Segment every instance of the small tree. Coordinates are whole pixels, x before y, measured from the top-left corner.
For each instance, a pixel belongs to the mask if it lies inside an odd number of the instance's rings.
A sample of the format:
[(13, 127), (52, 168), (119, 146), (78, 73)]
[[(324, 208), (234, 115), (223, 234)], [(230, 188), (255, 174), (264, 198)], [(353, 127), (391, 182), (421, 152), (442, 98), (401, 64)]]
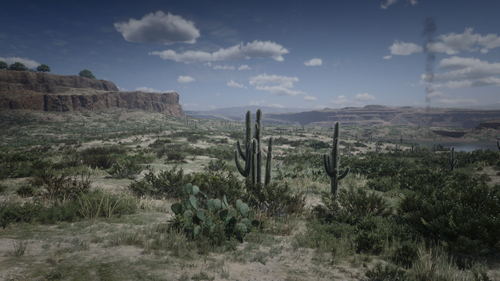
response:
[(41, 65), (37, 67), (37, 71), (42, 72), (49, 72), (51, 71), (49, 66), (44, 64), (41, 64)]
[(8, 64), (6, 62), (2, 61), (0, 61), (0, 69), (8, 69)]
[(10, 65), (9, 70), (22, 71), (26, 71), (28, 68), (23, 64), (19, 62), (15, 62), (15, 63)]
[(79, 74), (79, 76), (80, 76), (92, 79), (96, 79), (96, 78), (92, 73), (92, 72), (86, 69), (82, 70)]

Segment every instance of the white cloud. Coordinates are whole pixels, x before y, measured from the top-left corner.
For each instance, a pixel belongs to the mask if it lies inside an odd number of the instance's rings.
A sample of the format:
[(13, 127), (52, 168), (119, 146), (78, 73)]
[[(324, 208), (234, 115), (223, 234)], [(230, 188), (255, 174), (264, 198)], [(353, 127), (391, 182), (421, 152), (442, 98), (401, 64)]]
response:
[(207, 65), (210, 67), (211, 67), (211, 63), (210, 62), (208, 62), (206, 63), (204, 64)]
[(199, 105), (196, 103), (190, 103), (192, 104), (187, 103), (183, 103), (179, 102), (183, 107), (196, 107)]
[(386, 9), (391, 5), (395, 4), (398, 0), (386, 0), (386, 3), (385, 4), (381, 4), (381, 9)]
[(345, 99), (345, 96), (344, 95), (340, 95), (339, 94), (338, 99)]
[(176, 43), (187, 43), (192, 44), (196, 43), (196, 38), (200, 37), (200, 31), (195, 27), (194, 22), (183, 19), (180, 15), (171, 15), (169, 11), (167, 15), (162, 11), (158, 11), (155, 13), (150, 13), (144, 16), (141, 20), (129, 19), (129, 23), (123, 22), (119, 22), (114, 24), (115, 29), (122, 34), (125, 40), (129, 42), (152, 43), (170, 45)]
[(223, 66), (218, 65), (213, 68), (213, 69), (217, 70), (218, 69), (226, 69), (233, 70), (236, 69), (232, 66), (230, 66), (226, 65), (222, 67)]
[(310, 60), (303, 63), (307, 66), (313, 66), (322, 65), (322, 60), (317, 58), (314, 58)]
[(387, 55), (389, 56), (384, 56), (383, 59), (388, 59), (392, 58), (392, 55)]
[(216, 107), (212, 105), (209, 105), (208, 108), (212, 110), (216, 109)]
[[(397, 0), (386, 0), (386, 3), (385, 4), (381, 3), (381, 9), (386, 9), (390, 6), (396, 3), (397, 2), (399, 1)], [(410, 2), (412, 6), (414, 6), (418, 4), (418, 1), (416, 0), (407, 0), (407, 2)]]
[(475, 105), (478, 103), (477, 100), (471, 99), (465, 99), (460, 98), (456, 99), (444, 99), (436, 101), (435, 103), (445, 105)]
[(143, 87), (136, 87), (136, 91), (147, 92), (159, 93), (162, 91), (153, 88)]
[(271, 104), (267, 106), (270, 106), (268, 107), (281, 108), (285, 108), (285, 106), (278, 104)]
[(119, 91), (127, 91), (127, 89), (126, 88), (118, 87), (119, 89)]
[(231, 81), (227, 83), (227, 86), (234, 88), (243, 88), (247, 89), (247, 87), (241, 84), (239, 84), (235, 82), (232, 79)]
[(254, 102), (253, 100), (251, 101), (250, 101), (249, 105), (259, 105), (259, 102)]
[(389, 47), (388, 47), (391, 52), (392, 55), (409, 55), (413, 53), (418, 53), (424, 51), (422, 47), (412, 43), (408, 43), (400, 42), (398, 40), (394, 40), (396, 41)]
[(251, 68), (247, 65), (242, 65), (237, 69), (240, 70), (251, 70)]
[(42, 64), (35, 62), (37, 61), (26, 59), (28, 58), (12, 57), (0, 57), (0, 61), (3, 61), (7, 63), (8, 65), (8, 67), (16, 62), (20, 62), (21, 63), (25, 66), (29, 68), (33, 68), (38, 66)]
[(500, 37), (495, 34), (488, 34), (485, 36), (480, 36), (478, 39), (478, 43), (486, 48), (491, 49), (493, 48), (500, 47)]
[(196, 61), (212, 61), (212, 56), (210, 53), (199, 51), (187, 51), (181, 54), (177, 54), (175, 51), (171, 50), (164, 50), (166, 51), (159, 52), (155, 51), (153, 52), (149, 52), (148, 55), (157, 55), (161, 58), (165, 60), (168, 59), (173, 60), (177, 62), (183, 62), (187, 64), (188, 63)]
[(176, 80), (180, 83), (187, 83), (195, 81), (195, 79), (189, 76), (179, 76), (178, 80)]
[(367, 93), (363, 94), (357, 94), (355, 99), (353, 100), (358, 101), (370, 101), (375, 99), (375, 97), (374, 96)]
[(449, 97), (449, 95), (447, 95), (441, 92), (434, 92), (427, 94), (427, 98), (433, 99), (438, 98), (442, 98)]
[(216, 96), (220, 96), (220, 93), (216, 93)]
[(160, 52), (155, 51), (153, 52), (149, 52), (148, 55), (158, 55), (163, 59), (169, 59), (178, 62), (190, 63), (197, 61), (206, 61), (229, 60), (243, 60), (253, 58), (258, 58), (263, 59), (268, 58), (272, 58), (278, 61), (283, 61), (283, 54), (289, 53), (289, 51), (279, 44), (268, 41), (264, 42), (255, 40), (254, 42), (245, 44), (247, 45), (245, 46), (241, 43), (227, 49), (221, 49), (211, 54), (207, 52), (197, 51), (187, 51), (181, 54), (177, 54), (174, 50), (167, 50)]
[[(293, 87), (293, 82), (297, 82), (300, 80), (296, 77), (289, 77), (273, 75), (270, 76), (265, 73), (255, 77), (251, 77), (249, 84), (256, 87), (254, 89), (268, 91), (272, 94), (280, 96), (295, 96), (298, 94), (303, 94), (307, 95), (307, 93), (300, 91), (295, 91), (288, 89)], [(277, 84), (279, 85), (272, 85)], [(273, 86), (266, 86), (271, 85)]]
[(306, 96), (302, 99), (305, 101), (316, 101), (317, 99), (316, 97), (307, 95), (308, 96)]
[[(494, 76), (500, 75), (500, 63), (490, 63), (473, 58), (465, 58), (454, 56), (452, 57), (441, 60), (437, 68), (444, 70), (453, 70), (448, 72), (440, 74), (436, 74), (433, 79), (434, 83), (440, 82), (457, 81), (483, 79), (475, 83), (478, 85), (492, 83), (490, 82), (495, 80), (485, 80), (482, 78), (494, 78)], [(430, 81), (424, 73), (421, 80), (428, 82)]]

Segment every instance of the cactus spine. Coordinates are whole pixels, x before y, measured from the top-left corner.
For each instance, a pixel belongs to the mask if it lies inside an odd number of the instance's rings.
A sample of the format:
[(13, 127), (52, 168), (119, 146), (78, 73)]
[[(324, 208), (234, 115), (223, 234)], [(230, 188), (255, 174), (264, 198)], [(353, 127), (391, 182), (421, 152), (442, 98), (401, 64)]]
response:
[(449, 159), (450, 171), (453, 171), (456, 166), (458, 163), (458, 159), (455, 157), (454, 152), (454, 147), (452, 147), (451, 155), (450, 155)]
[(340, 155), (338, 147), (339, 147), (339, 123), (336, 121), (335, 126), (332, 151), (329, 156), (325, 154), (323, 160), (324, 167), (326, 174), (330, 177), (331, 181), (331, 192), (336, 199), (338, 192), (338, 181), (346, 177), (350, 170), (350, 167), (347, 167), (343, 173), (339, 175), (340, 163)]
[[(259, 108), (256, 115), (257, 117), (255, 128), (254, 138), (251, 137), (251, 115), (250, 111), (247, 111), (246, 118), (246, 152), (244, 155), (238, 140), (237, 143), (237, 150), (235, 150), (235, 162), (238, 170), (242, 176), (246, 177), (251, 176), (252, 182), (254, 184), (258, 182), (262, 182), (261, 171), (261, 124), (260, 124), (262, 113)], [(266, 172), (264, 182), (264, 186), (270, 183), (271, 178), (272, 152), (273, 137), (270, 137), (269, 142), (266, 164)], [(245, 170), (241, 167), (238, 161), (238, 153), (244, 162), (245, 160)]]

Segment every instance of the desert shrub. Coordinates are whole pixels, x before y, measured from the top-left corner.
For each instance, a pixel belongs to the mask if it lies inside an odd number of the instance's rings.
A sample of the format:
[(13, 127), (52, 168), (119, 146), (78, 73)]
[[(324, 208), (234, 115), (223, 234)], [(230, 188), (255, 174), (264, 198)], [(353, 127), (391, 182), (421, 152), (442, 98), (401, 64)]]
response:
[(313, 140), (309, 142), (308, 146), (316, 150), (318, 149), (329, 148), (330, 146), (330, 145), (322, 141)]
[(356, 252), (366, 252), (370, 253), (379, 254), (383, 247), (384, 243), (390, 235), (391, 226), (389, 221), (384, 218), (368, 214), (361, 218), (356, 226), (356, 234), (354, 239), (356, 246)]
[(251, 207), (265, 212), (270, 216), (280, 217), (280, 216), (292, 214), (302, 214), (305, 206), (306, 194), (300, 193), (302, 192), (293, 193), (288, 183), (280, 184), (276, 182), (272, 182), (264, 188), (263, 184), (261, 183), (252, 184), (250, 176), (245, 179), (245, 184), (246, 194), (242, 197)]
[(0, 195), (4, 193), (7, 188), (7, 186), (0, 183)]
[(426, 237), (440, 241), (453, 251), (473, 255), (485, 255), (498, 250), (500, 245), (497, 233), (500, 233), (500, 221), (498, 217), (500, 213), (500, 185), (496, 185), (490, 188), (484, 181), (478, 181), (476, 177), (468, 175), (462, 172), (448, 171), (442, 175), (443, 180), (428, 183), (418, 187), (418, 192), (411, 193), (402, 199), (398, 207), (398, 213), (417, 231)]
[(19, 187), (15, 192), (18, 195), (22, 197), (31, 197), (35, 195), (35, 190), (33, 186), (28, 184), (29, 185), (24, 185)]
[[(297, 164), (306, 165), (310, 167), (323, 169), (323, 154), (315, 154), (307, 152), (298, 154), (293, 153), (289, 153), (284, 157), (283, 161), (284, 165), (292, 165)], [(348, 157), (342, 157), (341, 163), (341, 167), (345, 167), (342, 165), (342, 161)]]
[(5, 229), (10, 223), (22, 222), (31, 223), (37, 216), (37, 215), (43, 211), (43, 206), (39, 204), (35, 203), (27, 202), (21, 205), (20, 203), (4, 202), (0, 206), (0, 228)]
[(366, 147), (368, 146), (364, 144), (359, 142), (359, 141), (356, 142), (352, 144), (354, 147)]
[(404, 241), (402, 244), (394, 249), (390, 257), (391, 260), (395, 263), (404, 267), (405, 268), (411, 268), (414, 261), (418, 260), (418, 249), (416, 245), (411, 241)]
[(34, 177), (27, 181), (31, 184), (42, 188), (46, 191), (42, 193), (43, 197), (51, 199), (63, 199), (74, 198), (81, 193), (86, 193), (91, 189), (90, 172), (84, 172), (73, 174), (63, 172), (61, 175), (57, 176), (54, 170), (49, 168), (50, 169), (45, 169), (39, 170)]
[(137, 206), (133, 198), (128, 198), (99, 190), (95, 190), (86, 194), (83, 194), (76, 199), (74, 204), (78, 211), (78, 216), (87, 219), (91, 219), (95, 217), (100, 217), (109, 218), (114, 214), (120, 216), (126, 214), (132, 214), (137, 213)]
[(170, 140), (172, 139), (156, 139), (158, 140), (154, 140), (156, 141), (148, 145), (150, 147), (154, 148), (163, 147), (165, 144), (173, 142)]
[(185, 176), (182, 168), (177, 172), (177, 165), (175, 165), (170, 171), (166, 170), (160, 172), (156, 174), (152, 171), (150, 171), (146, 174), (145, 174), (143, 179), (139, 181), (134, 180), (128, 187), (135, 195), (139, 197), (143, 195), (155, 196), (159, 197), (166, 196), (170, 198), (175, 198), (181, 196), (179, 189), (189, 181), (184, 179)]
[(381, 178), (376, 178), (372, 179), (367, 182), (367, 186), (371, 189), (377, 190), (378, 191), (385, 192), (390, 190), (399, 188), (399, 186), (397, 182), (398, 181), (393, 178), (389, 177), (379, 177)]
[(366, 190), (359, 188), (355, 189), (351, 186), (347, 189), (339, 189), (338, 203), (334, 198), (332, 194), (328, 193), (323, 193), (321, 201), (324, 203), (324, 206), (319, 205), (315, 206), (314, 210), (318, 217), (322, 219), (327, 223), (335, 221), (338, 222), (344, 222), (353, 225), (357, 224), (361, 218), (371, 213), (376, 216), (382, 216), (386, 217), (392, 213), (387, 201), (381, 196), (371, 192), (369, 195)]
[(142, 167), (131, 160), (126, 160), (121, 158), (120, 157), (114, 165), (108, 170), (108, 172), (113, 178), (122, 179), (126, 178), (129, 179), (134, 179), (141, 173), (143, 169)]
[(53, 224), (64, 221), (69, 222), (73, 222), (78, 220), (79, 216), (78, 217), (77, 203), (75, 200), (71, 200), (64, 203), (60, 203), (58, 202), (50, 206), (43, 209), (43, 212), (38, 213), (36, 220), (37, 221), (43, 224)]
[(368, 281), (388, 281), (403, 280), (407, 280), (407, 274), (404, 269), (399, 269), (396, 267), (389, 264), (385, 264), (385, 268), (381, 262), (377, 262), (373, 268), (368, 270), (365, 275), (369, 278)]
[(186, 158), (185, 157), (183, 154), (176, 152), (175, 152), (172, 151), (168, 153), (167, 158), (168, 161), (182, 161)]
[(435, 184), (440, 185), (444, 183), (445, 179), (442, 173), (438, 171), (434, 171), (427, 167), (403, 167), (400, 171), (397, 177), (397, 182), (398, 180), (400, 188), (406, 188), (415, 191), (419, 191), (422, 187)]

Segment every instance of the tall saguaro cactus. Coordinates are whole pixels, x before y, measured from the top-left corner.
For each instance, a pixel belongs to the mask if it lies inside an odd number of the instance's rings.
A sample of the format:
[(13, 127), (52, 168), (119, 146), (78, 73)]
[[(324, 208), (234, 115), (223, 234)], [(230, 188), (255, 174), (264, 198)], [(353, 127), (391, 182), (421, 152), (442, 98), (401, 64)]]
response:
[(338, 192), (338, 181), (346, 177), (350, 170), (349, 166), (343, 173), (339, 175), (340, 163), (339, 142), (339, 123), (336, 121), (335, 126), (332, 151), (329, 156), (325, 154), (323, 160), (324, 167), (326, 174), (330, 177), (331, 181), (331, 192), (336, 199)]
[[(260, 122), (262, 114), (261, 110), (259, 108), (257, 111), (257, 121), (256, 119), (254, 138), (251, 137), (251, 115), (250, 111), (247, 111), (246, 118), (246, 152), (244, 155), (238, 140), (237, 143), (237, 150), (235, 150), (235, 162), (238, 170), (242, 176), (246, 177), (251, 176), (253, 185), (257, 182), (262, 182), (261, 171), (261, 157), (262, 159), (261, 150), (261, 126)], [(264, 186), (268, 185), (271, 179), (272, 149), (273, 137), (270, 137), (266, 164), (266, 172), (264, 182)], [(245, 160), (245, 170), (241, 167), (238, 161), (238, 153), (244, 162)]]
[(453, 171), (456, 166), (458, 163), (458, 159), (455, 157), (454, 152), (454, 147), (452, 147), (451, 155), (450, 156), (448, 162), (449, 160), (450, 170), (451, 171)]

